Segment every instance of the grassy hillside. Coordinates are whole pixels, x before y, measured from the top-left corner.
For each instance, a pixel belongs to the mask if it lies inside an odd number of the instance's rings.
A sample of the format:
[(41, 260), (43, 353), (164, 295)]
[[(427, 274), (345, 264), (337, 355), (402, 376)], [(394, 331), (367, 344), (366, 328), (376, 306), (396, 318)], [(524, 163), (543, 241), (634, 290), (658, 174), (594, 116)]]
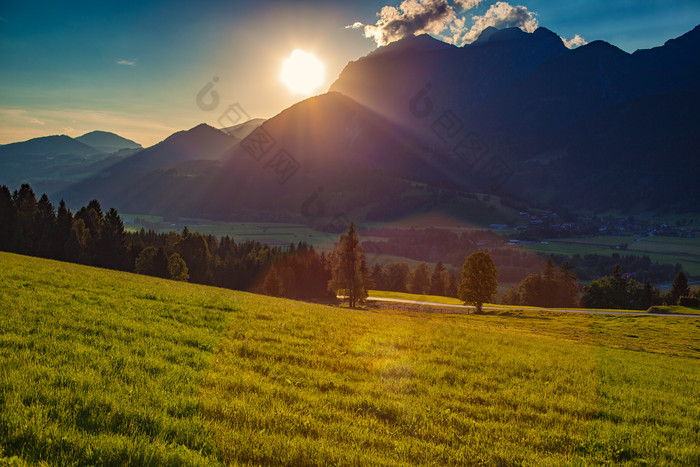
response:
[(15, 457), (19, 463), (193, 465), (224, 464), (369, 465), (464, 464), (560, 464), (606, 462), (693, 465), (700, 463), (700, 360), (700, 317), (561, 315), (539, 311), (508, 310), (484, 316), (446, 315), (354, 310), (284, 300), (0, 253), (0, 462)]

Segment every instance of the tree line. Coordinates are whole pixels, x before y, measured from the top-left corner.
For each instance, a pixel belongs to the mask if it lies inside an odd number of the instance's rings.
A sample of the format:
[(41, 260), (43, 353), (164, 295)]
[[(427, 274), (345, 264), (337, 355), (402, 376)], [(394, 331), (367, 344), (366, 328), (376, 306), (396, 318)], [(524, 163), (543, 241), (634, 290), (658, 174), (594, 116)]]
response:
[(373, 288), (380, 290), (411, 293), (423, 295), (427, 294), (452, 297), (458, 297), (459, 279), (454, 271), (446, 269), (442, 262), (437, 262), (431, 273), (430, 266), (425, 262), (421, 262), (412, 270), (407, 262), (392, 262), (383, 266), (377, 263), (372, 267), (369, 277)]
[[(190, 282), (298, 299), (335, 299), (336, 295), (347, 297), (352, 307), (362, 302), (371, 289), (457, 297), (478, 307), (494, 299), (500, 273), (490, 252), (476, 251), (468, 255), (459, 276), (438, 261), (431, 270), (427, 262), (419, 263), (413, 270), (404, 261), (369, 267), (355, 225), (351, 224), (328, 255), (320, 253), (304, 242), (284, 248), (268, 246), (255, 241), (237, 242), (227, 236), (220, 238), (189, 231), (186, 226), (182, 232), (156, 233), (152, 231), (127, 232), (117, 211), (111, 207), (105, 215), (98, 200), (92, 200), (73, 214), (62, 200), (56, 209), (45, 194), (37, 200), (30, 185), (25, 184), (11, 194), (6, 186), (0, 186), (0, 250)], [(557, 268), (550, 258), (540, 273), (530, 274), (503, 295), (502, 303), (510, 305), (526, 305), (546, 307), (573, 307), (643, 309), (662, 304), (681, 304), (699, 307), (700, 291), (690, 292), (686, 275), (679, 271), (669, 292), (662, 295), (648, 278), (644, 285), (632, 278), (624, 278), (620, 264), (616, 265), (611, 275), (595, 279), (580, 289), (578, 279), (567, 262)], [(443, 232), (435, 229), (431, 233), (444, 240)], [(477, 233), (470, 243), (474, 244), (481, 234)]]
[[(369, 271), (363, 249), (354, 223), (350, 223), (347, 233), (343, 234), (331, 254), (332, 276), (329, 286), (333, 293), (346, 298), (351, 308), (365, 300), (368, 295), (368, 289), (376, 284), (372, 276), (381, 271), (381, 266), (375, 265), (372, 272)], [(476, 313), (481, 313), (483, 304), (492, 300), (496, 296), (498, 272), (490, 255), (484, 252), (475, 252), (470, 255), (463, 264), (461, 279), (456, 295), (460, 299), (476, 307)], [(446, 272), (441, 264), (436, 265), (431, 277), (427, 263), (420, 263), (410, 275), (407, 263), (392, 263), (401, 266), (404, 276), (411, 275), (410, 286), (418, 293), (427, 293), (434, 286), (443, 288), (450, 285), (450, 274)]]
[[(485, 230), (473, 230), (457, 233), (450, 230), (431, 227), (423, 229), (409, 229), (387, 228), (373, 229), (371, 233), (372, 237), (381, 237), (386, 240), (363, 241), (362, 246), (367, 253), (392, 255), (433, 263), (440, 262), (449, 267), (460, 268), (468, 254), (478, 251), (488, 251), (499, 271), (499, 276), (502, 281), (511, 283), (520, 282), (534, 271), (542, 267), (542, 258), (529, 252), (510, 247), (504, 248), (505, 238), (493, 232)], [(609, 273), (618, 262), (625, 271), (631, 272), (643, 282), (648, 279), (655, 283), (671, 281), (681, 269), (681, 265), (660, 264), (651, 260), (649, 256), (626, 254), (621, 255), (616, 252), (611, 255), (587, 254), (582, 255), (578, 254), (568, 257), (561, 255), (548, 255), (557, 266), (568, 263), (568, 267), (581, 280), (587, 281), (595, 279)]]
[(331, 264), (324, 253), (319, 254), (306, 243), (290, 244), (288, 248), (272, 247), (253, 241), (237, 242), (227, 236), (220, 238), (189, 231), (186, 226), (182, 232), (156, 233), (152, 231), (127, 232), (117, 211), (111, 207), (105, 215), (98, 200), (92, 200), (73, 214), (62, 199), (56, 210), (45, 193), (37, 200), (30, 185), (24, 184), (12, 194), (6, 186), (0, 186), (0, 250), (40, 257), (144, 274), (171, 279), (301, 299), (328, 298)]

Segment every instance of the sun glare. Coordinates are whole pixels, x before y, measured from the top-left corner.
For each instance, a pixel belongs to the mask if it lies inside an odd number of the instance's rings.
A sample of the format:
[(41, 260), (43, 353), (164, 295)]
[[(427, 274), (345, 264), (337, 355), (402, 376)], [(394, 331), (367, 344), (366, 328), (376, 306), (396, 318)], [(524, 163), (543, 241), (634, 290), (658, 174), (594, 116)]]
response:
[(284, 60), (280, 74), (281, 81), (285, 84), (290, 91), (295, 94), (310, 95), (325, 82), (325, 65), (313, 54), (299, 49), (295, 49), (288, 58)]

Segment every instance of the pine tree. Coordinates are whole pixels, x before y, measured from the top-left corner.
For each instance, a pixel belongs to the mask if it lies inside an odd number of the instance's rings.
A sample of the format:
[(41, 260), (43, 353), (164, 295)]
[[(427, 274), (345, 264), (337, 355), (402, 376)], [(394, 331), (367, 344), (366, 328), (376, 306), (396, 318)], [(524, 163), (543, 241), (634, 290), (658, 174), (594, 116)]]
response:
[(37, 212), (36, 225), (37, 233), (36, 244), (34, 248), (35, 253), (39, 256), (47, 258), (52, 258), (52, 239), (56, 224), (56, 216), (54, 208), (47, 195), (43, 194), (37, 204)]
[(16, 218), (16, 212), (10, 192), (7, 186), (0, 186), (0, 250), (7, 251), (11, 249), (15, 226)]
[(35, 249), (38, 239), (38, 209), (36, 197), (30, 185), (22, 184), (20, 190), (13, 193), (13, 203), (15, 208), (16, 214), (15, 226), (13, 240), (13, 250), (21, 254), (26, 254), (30, 255), (35, 254)]
[(328, 288), (340, 295), (344, 295), (348, 299), (350, 307), (355, 307), (359, 301), (364, 300), (367, 296), (366, 284), (368, 280), (368, 273), (365, 256), (359, 241), (359, 236), (356, 229), (355, 224), (351, 222), (346, 233), (342, 234), (335, 248), (332, 253), (332, 277)]
[(66, 206), (64, 200), (60, 200), (59, 206), (57, 214), (56, 223), (52, 238), (52, 250), (54, 259), (63, 260), (65, 259), (65, 246), (70, 234), (72, 228), (73, 216)]
[[(125, 234), (123, 222), (115, 209), (111, 208), (101, 223), (100, 234), (96, 251), (96, 263), (100, 266), (113, 269), (124, 269), (126, 265), (126, 257)], [(166, 275), (161, 277), (168, 277)]]
[(101, 228), (103, 220), (103, 215), (101, 207), (97, 200), (91, 200), (86, 207), (81, 207), (75, 214), (74, 219), (78, 219), (82, 220), (89, 233), (87, 244), (84, 249), (83, 258), (83, 262), (87, 264), (95, 264), (97, 253), (98, 244), (101, 232)]

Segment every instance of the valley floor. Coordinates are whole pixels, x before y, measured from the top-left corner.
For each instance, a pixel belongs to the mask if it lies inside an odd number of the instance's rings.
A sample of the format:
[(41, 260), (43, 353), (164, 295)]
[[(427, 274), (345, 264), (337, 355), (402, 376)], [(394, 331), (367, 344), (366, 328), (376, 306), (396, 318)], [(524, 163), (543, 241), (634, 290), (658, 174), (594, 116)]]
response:
[(359, 310), (303, 303), (27, 257), (0, 253), (0, 462), (67, 464), (210, 465), (233, 464), (313, 465), (326, 464), (355, 465), (584, 464), (607, 463), (700, 465), (700, 318), (560, 314), (539, 310), (494, 310), (486, 315), (420, 313), (387, 309)]

